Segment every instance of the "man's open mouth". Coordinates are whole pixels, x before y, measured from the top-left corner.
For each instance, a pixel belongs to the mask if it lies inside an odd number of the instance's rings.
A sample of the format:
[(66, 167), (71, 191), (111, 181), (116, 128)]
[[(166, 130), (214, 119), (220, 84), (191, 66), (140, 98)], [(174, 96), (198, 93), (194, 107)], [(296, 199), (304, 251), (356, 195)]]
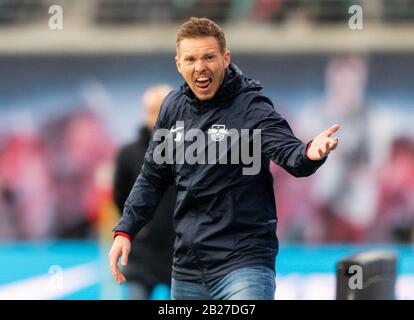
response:
[(213, 80), (209, 77), (197, 77), (195, 81), (196, 86), (201, 89), (205, 89), (208, 88), (208, 87), (212, 81)]

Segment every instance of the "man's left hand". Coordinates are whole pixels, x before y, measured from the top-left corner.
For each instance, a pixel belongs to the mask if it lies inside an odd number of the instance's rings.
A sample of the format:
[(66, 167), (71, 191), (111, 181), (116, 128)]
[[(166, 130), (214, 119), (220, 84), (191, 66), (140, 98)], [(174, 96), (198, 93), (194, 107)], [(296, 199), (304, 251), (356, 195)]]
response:
[(340, 127), (339, 124), (335, 124), (327, 130), (318, 135), (312, 140), (311, 144), (307, 150), (306, 154), (309, 159), (314, 161), (321, 160), (329, 154), (333, 149), (334, 151), (338, 144), (338, 138), (331, 138), (332, 134), (338, 131)]

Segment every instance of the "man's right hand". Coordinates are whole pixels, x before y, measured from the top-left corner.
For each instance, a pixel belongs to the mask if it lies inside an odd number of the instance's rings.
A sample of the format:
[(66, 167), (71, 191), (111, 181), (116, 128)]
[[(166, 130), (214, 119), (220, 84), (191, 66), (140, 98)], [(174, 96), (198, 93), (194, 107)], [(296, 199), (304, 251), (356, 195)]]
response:
[(121, 255), (122, 257), (121, 262), (122, 266), (126, 266), (128, 262), (128, 256), (130, 252), (131, 246), (131, 241), (127, 238), (123, 236), (119, 235), (115, 237), (111, 250), (108, 255), (109, 257), (110, 268), (113, 276), (116, 281), (119, 285), (126, 281), (125, 277), (120, 270), (118, 266), (118, 260)]

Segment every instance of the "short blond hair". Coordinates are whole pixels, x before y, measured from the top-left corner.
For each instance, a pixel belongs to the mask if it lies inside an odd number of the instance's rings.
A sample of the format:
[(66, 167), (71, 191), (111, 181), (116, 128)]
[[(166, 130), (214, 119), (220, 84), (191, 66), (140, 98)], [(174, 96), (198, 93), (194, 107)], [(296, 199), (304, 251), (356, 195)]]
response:
[(222, 28), (214, 22), (206, 18), (202, 18), (192, 17), (180, 26), (176, 38), (176, 44), (177, 54), (179, 50), (180, 43), (183, 39), (188, 38), (207, 37), (210, 36), (216, 38), (218, 42), (219, 46), (220, 52), (224, 54), (226, 49), (226, 42), (224, 32)]

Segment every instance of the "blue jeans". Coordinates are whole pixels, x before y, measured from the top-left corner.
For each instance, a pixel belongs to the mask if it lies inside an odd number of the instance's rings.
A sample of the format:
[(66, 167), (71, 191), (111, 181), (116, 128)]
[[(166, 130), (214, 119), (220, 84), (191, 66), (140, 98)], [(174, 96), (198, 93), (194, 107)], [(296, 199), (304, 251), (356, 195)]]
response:
[(212, 299), (217, 300), (273, 300), (275, 292), (275, 271), (269, 267), (261, 266), (253, 266), (238, 269), (226, 275), (219, 278), (201, 283), (184, 281), (172, 279), (171, 292), (171, 300), (208, 300)]

